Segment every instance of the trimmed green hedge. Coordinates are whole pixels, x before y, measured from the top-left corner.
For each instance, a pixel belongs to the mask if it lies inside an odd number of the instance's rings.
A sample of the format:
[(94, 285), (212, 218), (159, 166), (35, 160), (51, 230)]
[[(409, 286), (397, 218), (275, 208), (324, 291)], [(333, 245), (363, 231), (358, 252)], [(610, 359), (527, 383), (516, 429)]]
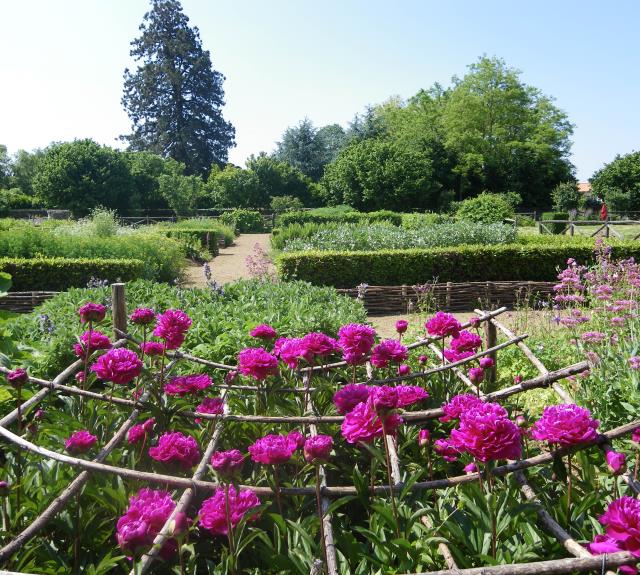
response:
[(293, 224), (299, 224), (314, 223), (318, 224), (329, 223), (364, 223), (387, 222), (397, 226), (402, 225), (402, 214), (395, 212), (384, 210), (366, 213), (357, 211), (342, 213), (328, 214), (313, 210), (308, 211), (288, 212), (278, 215), (276, 221), (276, 226), (283, 227)]
[[(454, 248), (443, 248), (377, 251), (373, 252), (294, 252), (281, 254), (277, 260), (279, 278), (286, 280), (299, 279), (318, 285), (333, 286), (339, 288), (352, 288), (364, 282), (371, 285), (414, 285), (433, 281), (444, 282), (500, 281), (517, 280), (552, 281), (556, 279), (558, 268), (565, 268), (568, 258), (575, 258), (581, 265), (595, 262), (593, 243), (574, 242), (548, 245), (530, 244), (517, 244), (482, 246), (462, 246)], [(613, 258), (640, 258), (640, 242), (612, 242)]]
[(192, 241), (198, 242), (201, 246), (203, 248), (213, 255), (219, 255), (218, 239), (222, 236), (215, 231), (208, 229), (167, 229), (162, 232), (168, 237), (184, 241), (188, 243)]
[(0, 258), (0, 271), (9, 273), (12, 277), (12, 291), (63, 291), (71, 287), (85, 287), (92, 278), (113, 282), (117, 280), (130, 281), (144, 277), (145, 265), (143, 261), (136, 259), (45, 258)]

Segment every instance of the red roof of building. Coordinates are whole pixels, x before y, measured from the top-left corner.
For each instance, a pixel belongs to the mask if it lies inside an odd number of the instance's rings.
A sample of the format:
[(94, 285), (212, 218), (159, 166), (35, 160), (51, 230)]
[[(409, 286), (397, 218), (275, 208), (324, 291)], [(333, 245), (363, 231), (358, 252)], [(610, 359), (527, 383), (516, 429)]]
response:
[(578, 185), (578, 191), (582, 193), (589, 193), (592, 191), (591, 184), (588, 182), (579, 182)]

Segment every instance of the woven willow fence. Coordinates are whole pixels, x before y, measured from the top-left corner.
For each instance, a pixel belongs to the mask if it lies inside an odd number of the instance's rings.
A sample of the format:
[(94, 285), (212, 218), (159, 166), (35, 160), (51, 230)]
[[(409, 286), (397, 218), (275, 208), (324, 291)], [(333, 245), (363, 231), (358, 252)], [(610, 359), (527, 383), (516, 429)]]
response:
[[(230, 413), (227, 405), (223, 416), (181, 411), (175, 416), (191, 419), (198, 418), (214, 420), (216, 425), (191, 478), (147, 472), (106, 463), (106, 459), (123, 441), (136, 420), (150, 408), (146, 394), (135, 400), (82, 389), (66, 382), (84, 366), (80, 359), (51, 380), (29, 377), (30, 382), (41, 389), (19, 407), (0, 418), (0, 435), (17, 449), (41, 458), (75, 468), (80, 472), (28, 526), (0, 549), (0, 564), (5, 564), (31, 540), (44, 530), (50, 521), (69, 506), (94, 474), (108, 474), (141, 485), (170, 487), (181, 492), (176, 507), (134, 573), (150, 572), (164, 542), (172, 536), (172, 521), (177, 514), (188, 510), (196, 498), (214, 491), (220, 484), (207, 478), (207, 466), (212, 453), (217, 450), (226, 427), (249, 422), (276, 425), (303, 425), (310, 435), (333, 428), (343, 421), (343, 416), (317, 414), (314, 402), (313, 373), (345, 367), (345, 362), (304, 368), (297, 371), (300, 385), (277, 389), (277, 393), (304, 395), (307, 407), (301, 415), (258, 415)], [(460, 361), (435, 365), (409, 375), (384, 379), (372, 379), (372, 370), (368, 363), (369, 385), (405, 382), (419, 383), (433, 374), (451, 371), (464, 385), (487, 400), (500, 400), (534, 389), (552, 387), (565, 403), (573, 401), (560, 383), (562, 379), (584, 372), (590, 366), (584, 361), (553, 371), (548, 370), (525, 344), (526, 335), (515, 335), (496, 319), (506, 308), (490, 312), (476, 311), (480, 327), (484, 329), (485, 340), (482, 351)], [(86, 460), (42, 447), (28, 440), (17, 429), (20, 416), (44, 401), (58, 396), (82, 397), (88, 410), (91, 402), (110, 402), (129, 415), (93, 460)], [(459, 569), (447, 543), (438, 543), (438, 550), (447, 569), (429, 572), (433, 575), (551, 574), (599, 571), (637, 563), (640, 559), (624, 552), (595, 557), (575, 540), (542, 506), (527, 480), (526, 471), (552, 463), (554, 457), (567, 452), (560, 449), (495, 467), (493, 473), (498, 476), (513, 474), (520, 486), (523, 499), (536, 507), (540, 528), (557, 540), (566, 550), (570, 557), (563, 559), (467, 569)], [(516, 345), (539, 372), (538, 376), (484, 395), (464, 374), (460, 368), (481, 357), (492, 357), (498, 366), (499, 351)], [(320, 465), (325, 560), (318, 559), (312, 572), (318, 573), (317, 564), (325, 563), (326, 572), (330, 575), (339, 574), (330, 506), (332, 499), (358, 493), (354, 485), (328, 485), (324, 469)], [(117, 348), (137, 341), (127, 331), (123, 284), (114, 284), (112, 306)], [(385, 436), (391, 457), (393, 485), (377, 484), (370, 487), (370, 493), (385, 497), (403, 490), (402, 462), (393, 437)], [(436, 491), (479, 480), (478, 472), (417, 482), (409, 486), (411, 491)], [(639, 420), (599, 434), (596, 440), (581, 445), (573, 451), (597, 447), (606, 450), (612, 440), (626, 436), (640, 426)], [(167, 374), (181, 362), (195, 363), (211, 370), (231, 371), (236, 367), (211, 361), (180, 352), (168, 352)], [(444, 410), (437, 408), (405, 412), (402, 416), (406, 425), (416, 425), (441, 417)], [(223, 399), (229, 392), (252, 393), (265, 389), (258, 386), (218, 383)], [(280, 495), (295, 497), (316, 497), (315, 486), (283, 487)], [(411, 350), (429, 349), (442, 361), (437, 338), (428, 338), (406, 346)], [(250, 488), (266, 501), (275, 494), (269, 486), (241, 486)], [(625, 474), (623, 478), (633, 492), (639, 494), (640, 488), (631, 476)], [(505, 341), (498, 344), (499, 332)], [(428, 518), (423, 518), (423, 523), (430, 527)]]

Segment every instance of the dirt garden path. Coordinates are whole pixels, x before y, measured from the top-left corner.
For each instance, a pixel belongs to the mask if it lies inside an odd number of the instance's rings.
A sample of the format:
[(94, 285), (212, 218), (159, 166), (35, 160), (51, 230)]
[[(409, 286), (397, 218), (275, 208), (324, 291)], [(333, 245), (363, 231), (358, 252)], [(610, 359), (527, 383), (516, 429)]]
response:
[[(209, 262), (213, 278), (218, 284), (225, 284), (237, 279), (250, 277), (245, 262), (245, 258), (252, 253), (256, 242), (268, 253), (270, 246), (270, 234), (243, 234), (237, 237), (232, 247), (220, 248), (220, 253)], [(203, 271), (203, 266), (190, 262), (185, 271), (185, 286), (196, 287), (202, 287), (206, 284)]]

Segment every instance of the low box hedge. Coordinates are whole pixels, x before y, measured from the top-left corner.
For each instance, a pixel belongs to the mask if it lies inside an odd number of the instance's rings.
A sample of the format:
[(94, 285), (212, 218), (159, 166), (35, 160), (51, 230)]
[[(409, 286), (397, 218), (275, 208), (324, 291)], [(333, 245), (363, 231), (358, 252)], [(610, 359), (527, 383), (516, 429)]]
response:
[(113, 282), (117, 280), (130, 281), (144, 277), (144, 261), (136, 259), (49, 258), (0, 258), (0, 271), (8, 273), (12, 276), (12, 286), (11, 291), (63, 291), (71, 287), (85, 287), (92, 278)]
[(195, 241), (199, 242), (201, 246), (213, 255), (218, 255), (219, 251), (218, 240), (223, 237), (216, 231), (208, 229), (168, 229), (164, 231), (167, 236), (178, 240), (191, 241)]
[[(362, 283), (373, 285), (409, 285), (422, 284), (436, 280), (441, 282), (506, 281), (512, 280), (551, 281), (556, 279), (558, 268), (564, 268), (568, 259), (573, 258), (582, 264), (591, 264), (595, 258), (592, 242), (554, 243), (547, 245), (531, 243), (483, 246), (461, 246), (453, 248), (440, 248), (378, 251), (374, 252), (325, 252), (315, 251), (282, 253), (277, 260), (279, 278), (286, 280), (299, 279), (318, 285), (333, 286), (339, 288), (352, 288)], [(613, 258), (640, 258), (640, 242), (612, 242)]]

